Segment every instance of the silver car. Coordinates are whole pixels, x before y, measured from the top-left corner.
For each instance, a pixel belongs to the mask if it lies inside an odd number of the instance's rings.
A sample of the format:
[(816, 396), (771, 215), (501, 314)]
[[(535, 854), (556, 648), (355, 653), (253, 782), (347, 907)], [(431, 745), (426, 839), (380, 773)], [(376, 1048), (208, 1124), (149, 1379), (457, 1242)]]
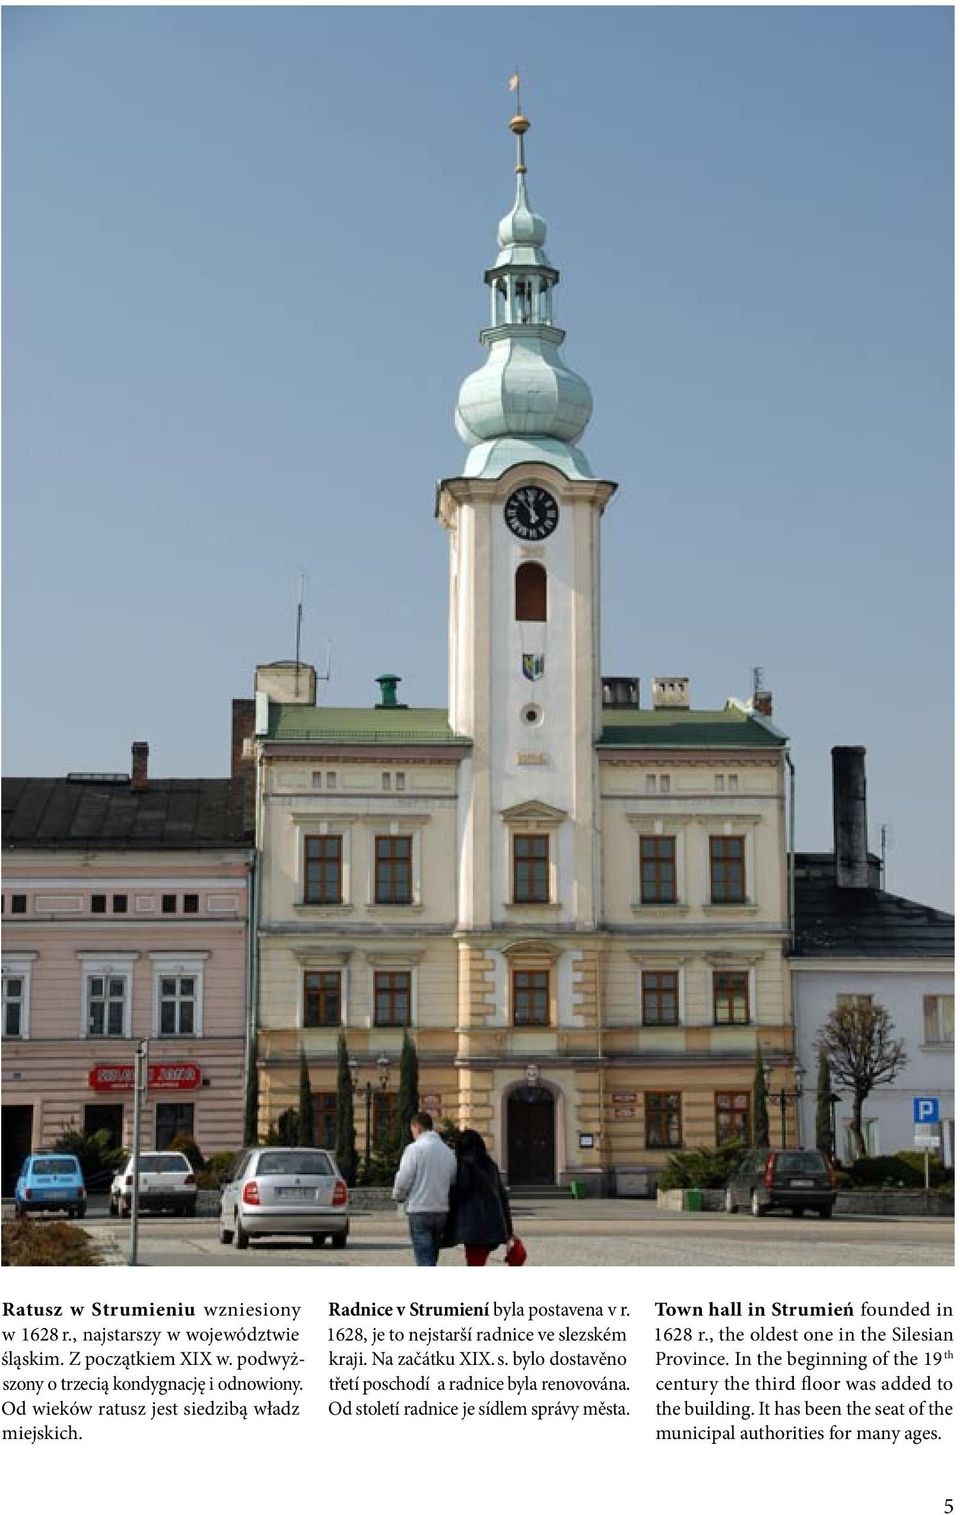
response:
[(328, 1235), (335, 1250), (345, 1248), (349, 1232), (349, 1192), (332, 1154), (320, 1148), (253, 1147), (241, 1152), (222, 1189), (218, 1240), (225, 1245), (231, 1242), (240, 1250), (247, 1247), (251, 1238), (272, 1235), (310, 1236), (313, 1245), (320, 1246)]

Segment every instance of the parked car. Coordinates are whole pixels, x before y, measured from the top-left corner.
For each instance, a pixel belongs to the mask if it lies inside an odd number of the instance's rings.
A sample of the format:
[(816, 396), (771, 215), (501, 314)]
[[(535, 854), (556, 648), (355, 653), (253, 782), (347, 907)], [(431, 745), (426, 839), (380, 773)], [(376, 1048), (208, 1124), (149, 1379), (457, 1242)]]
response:
[(823, 1218), (831, 1218), (836, 1197), (834, 1177), (828, 1158), (819, 1150), (785, 1150), (753, 1149), (745, 1154), (743, 1161), (727, 1181), (725, 1208), (728, 1214), (736, 1213), (741, 1206), (748, 1207), (757, 1218), (774, 1208), (789, 1209), (798, 1217), (806, 1210), (813, 1210)]
[(330, 1151), (312, 1148), (255, 1147), (240, 1153), (221, 1190), (219, 1242), (246, 1249), (251, 1238), (273, 1235), (309, 1235), (314, 1246), (320, 1246), (328, 1235), (334, 1248), (345, 1248), (349, 1233), (349, 1198), (347, 1186)]
[(15, 1214), (19, 1218), (32, 1211), (53, 1210), (66, 1210), (69, 1216), (83, 1217), (86, 1212), (86, 1191), (82, 1171), (77, 1157), (72, 1154), (45, 1152), (30, 1153), (25, 1159), (15, 1186), (14, 1199)]
[[(182, 1152), (142, 1152), (139, 1157), (139, 1208), (141, 1212), (169, 1209), (183, 1215), (195, 1215), (197, 1203), (197, 1183), (192, 1165)], [(129, 1216), (132, 1206), (133, 1184), (133, 1158), (129, 1157), (123, 1168), (114, 1175), (110, 1190), (109, 1209), (111, 1215)]]

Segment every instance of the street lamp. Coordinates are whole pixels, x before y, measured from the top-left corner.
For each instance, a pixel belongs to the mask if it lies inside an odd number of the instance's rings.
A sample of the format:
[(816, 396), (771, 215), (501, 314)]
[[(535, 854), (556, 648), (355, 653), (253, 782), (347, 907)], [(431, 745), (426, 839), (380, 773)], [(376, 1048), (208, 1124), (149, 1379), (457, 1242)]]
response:
[[(352, 1090), (355, 1097), (362, 1092), (364, 1100), (365, 1120), (364, 1153), (364, 1170), (365, 1180), (370, 1168), (372, 1139), (372, 1105), (374, 1090), (373, 1084), (368, 1077), (361, 1089), (358, 1077), (359, 1065), (356, 1059), (349, 1059)], [(388, 1086), (389, 1078), (390, 1058), (382, 1052), (376, 1059), (379, 1089), (383, 1093)]]
[(771, 1091), (772, 1076), (775, 1067), (769, 1056), (763, 1060), (764, 1084), (765, 1095), (768, 1100), (775, 1100), (779, 1104), (781, 1133), (781, 1148), (785, 1149), (787, 1145), (787, 1124), (786, 1115), (788, 1102), (793, 1100), (798, 1109), (803, 1092), (803, 1075), (805, 1070), (797, 1063), (793, 1068), (794, 1086), (791, 1091), (783, 1084), (775, 1094)]

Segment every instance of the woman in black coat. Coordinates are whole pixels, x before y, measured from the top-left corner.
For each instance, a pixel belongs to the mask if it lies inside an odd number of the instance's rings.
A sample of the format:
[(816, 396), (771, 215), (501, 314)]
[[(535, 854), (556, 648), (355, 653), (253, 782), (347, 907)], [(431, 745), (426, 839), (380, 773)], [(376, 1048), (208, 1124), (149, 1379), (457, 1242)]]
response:
[(453, 1244), (464, 1244), (467, 1266), (483, 1266), (492, 1250), (510, 1241), (514, 1233), (508, 1198), (497, 1166), (488, 1154), (483, 1139), (478, 1132), (468, 1129), (460, 1133), (456, 1140), (457, 1173), (451, 1192)]

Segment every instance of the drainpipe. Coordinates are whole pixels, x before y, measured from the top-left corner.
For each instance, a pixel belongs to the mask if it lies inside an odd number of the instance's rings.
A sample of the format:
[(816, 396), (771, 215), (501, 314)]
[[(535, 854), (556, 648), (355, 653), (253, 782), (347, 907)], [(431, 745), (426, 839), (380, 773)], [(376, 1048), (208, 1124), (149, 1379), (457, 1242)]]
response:
[[(787, 856), (788, 912), (788, 950), (791, 954), (794, 946), (795, 924), (795, 800), (796, 772), (789, 748), (785, 748), (785, 761), (790, 773), (789, 788), (788, 851)], [(794, 1050), (794, 1068), (798, 1065), (797, 1031), (793, 991), (792, 972), (788, 978), (793, 1026)], [(802, 1113), (801, 1098), (798, 1093), (794, 1103), (797, 1147), (802, 1147)]]
[[(259, 989), (259, 933), (261, 878), (262, 796), (263, 770), (262, 755), (258, 752), (256, 760), (255, 828), (253, 853), (250, 869), (248, 977), (249, 983), (249, 1000), (246, 1043), (246, 1068), (244, 1086), (244, 1110), (246, 1111), (250, 1079), (257, 1079), (256, 1061)], [(251, 1140), (256, 1143), (258, 1132), (253, 1131)]]

